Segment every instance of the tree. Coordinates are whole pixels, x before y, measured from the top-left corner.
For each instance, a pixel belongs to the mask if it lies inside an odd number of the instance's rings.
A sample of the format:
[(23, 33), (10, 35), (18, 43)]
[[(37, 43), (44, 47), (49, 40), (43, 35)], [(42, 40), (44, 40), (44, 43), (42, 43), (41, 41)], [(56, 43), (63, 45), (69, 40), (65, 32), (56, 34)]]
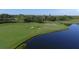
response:
[(45, 17), (43, 16), (37, 16), (34, 18), (34, 22), (40, 23), (44, 23), (45, 19)]
[(12, 16), (12, 15), (5, 14), (1, 14), (0, 17), (0, 22), (7, 23), (7, 22), (11, 22), (12, 19), (13, 21)]
[(16, 18), (16, 22), (24, 22), (25, 16), (21, 14), (20, 15), (16, 15), (15, 20)]
[(25, 22), (33, 22), (33, 20), (34, 16), (30, 15), (26, 15), (24, 21)]

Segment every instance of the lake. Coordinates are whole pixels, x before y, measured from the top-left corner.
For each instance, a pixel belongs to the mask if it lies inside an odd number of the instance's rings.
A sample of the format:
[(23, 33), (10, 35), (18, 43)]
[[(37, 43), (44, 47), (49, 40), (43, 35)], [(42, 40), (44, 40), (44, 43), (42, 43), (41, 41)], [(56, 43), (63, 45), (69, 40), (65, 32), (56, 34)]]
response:
[(27, 42), (26, 41), (27, 47), (27, 48), (32, 49), (79, 49), (79, 25), (75, 24), (71, 24), (73, 25), (70, 25), (68, 29), (63, 31), (58, 32), (54, 32), (42, 35), (38, 36), (37, 36), (33, 38)]

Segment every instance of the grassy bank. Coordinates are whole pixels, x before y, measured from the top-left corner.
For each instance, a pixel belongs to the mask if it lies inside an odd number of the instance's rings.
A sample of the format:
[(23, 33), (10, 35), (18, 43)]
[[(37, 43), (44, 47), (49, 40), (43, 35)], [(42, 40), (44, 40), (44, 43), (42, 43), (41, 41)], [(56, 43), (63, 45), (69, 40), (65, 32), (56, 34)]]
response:
[(58, 23), (43, 23), (45, 24), (39, 23), (10, 23), (6, 24), (0, 24), (0, 48), (14, 48), (20, 44), (20, 43), (24, 42), (24, 41), (29, 39), (34, 36), (40, 34), (48, 33), (49, 32), (53, 32), (59, 30), (61, 30), (67, 28), (65, 25)]
[(68, 26), (72, 24), (79, 24), (79, 19), (71, 19), (67, 21), (59, 21), (59, 23), (63, 24)]

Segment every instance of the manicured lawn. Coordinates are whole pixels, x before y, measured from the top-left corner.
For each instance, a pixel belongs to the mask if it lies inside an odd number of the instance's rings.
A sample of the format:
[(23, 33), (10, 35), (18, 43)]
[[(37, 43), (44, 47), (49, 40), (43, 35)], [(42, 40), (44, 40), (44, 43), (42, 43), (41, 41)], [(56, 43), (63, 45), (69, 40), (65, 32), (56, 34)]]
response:
[(40, 34), (42, 34), (55, 31), (57, 30), (61, 30), (67, 28), (65, 25), (57, 23), (43, 23), (45, 24), (39, 23), (9, 23), (5, 24), (0, 24), (0, 48), (14, 48), (24, 41), (29, 39), (34, 36)]

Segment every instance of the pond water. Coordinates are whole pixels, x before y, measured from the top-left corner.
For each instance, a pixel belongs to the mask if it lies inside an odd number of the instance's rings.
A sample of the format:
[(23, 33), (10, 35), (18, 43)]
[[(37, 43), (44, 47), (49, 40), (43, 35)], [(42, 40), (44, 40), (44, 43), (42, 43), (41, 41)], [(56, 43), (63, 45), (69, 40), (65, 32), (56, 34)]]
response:
[(27, 48), (32, 49), (79, 49), (79, 25), (75, 24), (73, 24), (70, 26), (69, 27), (67, 30), (58, 32), (54, 32), (42, 35), (38, 36), (37, 36), (33, 38), (29, 41), (27, 43)]

